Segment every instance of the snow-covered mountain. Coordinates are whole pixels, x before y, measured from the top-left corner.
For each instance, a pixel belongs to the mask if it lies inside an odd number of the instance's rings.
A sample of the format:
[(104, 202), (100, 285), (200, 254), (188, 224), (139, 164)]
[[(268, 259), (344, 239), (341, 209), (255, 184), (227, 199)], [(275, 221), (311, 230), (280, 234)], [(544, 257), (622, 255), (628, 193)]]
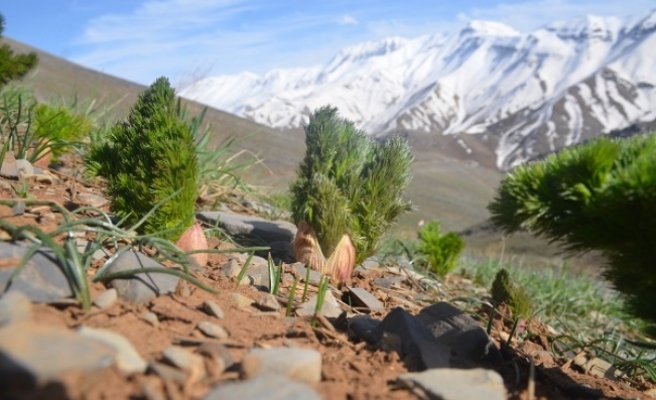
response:
[(262, 76), (246, 73), (206, 78), (180, 90), (180, 95), (273, 127), (290, 128), (301, 126), (312, 110), (327, 104), (338, 107), (341, 115), (371, 134), (380, 135), (392, 132), (426, 133), (441, 141), (439, 134), (452, 135), (467, 153), (483, 148), (495, 154), (497, 168), (506, 169), (546, 152), (638, 123), (656, 120), (656, 9), (643, 14), (624, 18), (586, 16), (579, 19), (551, 23), (530, 33), (521, 33), (506, 25), (494, 22), (472, 21), (458, 33), (422, 36), (414, 39), (395, 37), (344, 48), (326, 65), (317, 67), (273, 70)]

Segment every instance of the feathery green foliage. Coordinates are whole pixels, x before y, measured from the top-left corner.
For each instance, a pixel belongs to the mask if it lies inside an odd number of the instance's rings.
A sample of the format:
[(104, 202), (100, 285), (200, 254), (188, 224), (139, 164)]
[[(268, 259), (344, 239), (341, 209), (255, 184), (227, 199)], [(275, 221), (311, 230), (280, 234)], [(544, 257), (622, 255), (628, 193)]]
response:
[[(37, 65), (38, 61), (37, 55), (33, 52), (26, 54), (14, 54), (13, 50), (6, 43), (0, 46), (0, 86), (3, 86), (12, 80), (21, 78)], [(0, 13), (0, 38), (4, 30), (6, 21), (3, 15)]]
[(442, 235), (439, 220), (432, 220), (425, 224), (420, 230), (418, 234), (420, 241), (417, 251), (422, 255), (422, 259), (430, 265), (430, 270), (439, 276), (443, 277), (454, 269), (458, 258), (464, 247), (464, 242), (460, 236), (456, 233), (452, 232)]
[(112, 202), (111, 209), (121, 217), (127, 218), (129, 223), (140, 219), (159, 201), (179, 192), (155, 212), (141, 227), (140, 232), (153, 234), (160, 233), (167, 239), (175, 240), (193, 223), (198, 181), (198, 167), (192, 134), (187, 124), (179, 117), (174, 92), (166, 78), (161, 77), (139, 96), (126, 121), (118, 122), (112, 129), (107, 141), (91, 147), (85, 159), (90, 170), (106, 179), (108, 186), (107, 192)]
[(60, 145), (52, 147), (53, 156), (55, 160), (66, 151), (67, 144), (73, 144), (80, 141), (87, 136), (94, 128), (93, 122), (84, 115), (73, 113), (70, 107), (60, 105), (38, 104), (35, 108), (34, 116), (35, 116), (34, 122), (36, 129), (36, 136), (50, 141), (51, 143)]
[(621, 140), (604, 138), (551, 155), (544, 160), (520, 166), (503, 180), (496, 197), (489, 206), (493, 222), (507, 232), (514, 232), (523, 227), (539, 235), (555, 241), (562, 241), (569, 252), (581, 252), (594, 249), (601, 250), (609, 260), (605, 275), (627, 298), (628, 309), (636, 316), (656, 321), (656, 266), (656, 254), (650, 249), (656, 241), (656, 182), (656, 135), (637, 136)]
[(255, 188), (245, 183), (242, 179), (244, 172), (260, 161), (256, 156), (249, 154), (244, 150), (233, 152), (234, 147), (238, 142), (238, 137), (228, 137), (216, 146), (210, 149), (210, 133), (212, 128), (210, 124), (203, 125), (203, 121), (207, 111), (207, 106), (196, 116), (190, 117), (187, 107), (182, 105), (179, 98), (177, 103), (178, 115), (189, 127), (195, 146), (195, 150), (198, 163), (198, 199), (203, 202), (234, 201), (235, 195), (243, 197), (255, 194)]
[(411, 203), (402, 197), (402, 193), (410, 181), (410, 173), (413, 157), (405, 140), (395, 136), (388, 139), (383, 143), (378, 142), (356, 128), (352, 122), (339, 117), (336, 108), (327, 106), (319, 109), (313, 114), (305, 128), (307, 150), (305, 157), (297, 172), (297, 179), (291, 185), (290, 190), (292, 197), (292, 215), (295, 222), (306, 221), (316, 232), (321, 248), (325, 254), (331, 254), (344, 233), (350, 235), (356, 250), (358, 263), (373, 253), (380, 238), (402, 213), (411, 210)]

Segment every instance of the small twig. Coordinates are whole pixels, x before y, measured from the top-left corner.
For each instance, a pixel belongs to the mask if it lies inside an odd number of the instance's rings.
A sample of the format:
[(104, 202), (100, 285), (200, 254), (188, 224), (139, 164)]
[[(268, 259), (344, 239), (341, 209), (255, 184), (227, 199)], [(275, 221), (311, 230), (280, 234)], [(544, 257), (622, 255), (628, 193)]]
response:
[(321, 313), (317, 313), (316, 316), (318, 322), (325, 328), (333, 332), (336, 332), (336, 330), (332, 323)]
[(353, 349), (356, 349), (355, 345), (343, 338), (337, 333), (321, 327), (313, 327), (312, 329), (316, 332), (320, 333), (326, 336), (327, 337), (337, 341)]
[(421, 292), (425, 293), (426, 291), (426, 289), (413, 277), (410, 274), (405, 267), (400, 267), (400, 271), (403, 271), (406, 276), (408, 277), (412, 284), (418, 288)]
[(535, 398), (535, 367), (534, 362), (532, 357), (528, 357), (530, 365), (529, 368), (529, 372), (528, 389), (527, 387), (528, 395), (528, 400), (534, 400)]

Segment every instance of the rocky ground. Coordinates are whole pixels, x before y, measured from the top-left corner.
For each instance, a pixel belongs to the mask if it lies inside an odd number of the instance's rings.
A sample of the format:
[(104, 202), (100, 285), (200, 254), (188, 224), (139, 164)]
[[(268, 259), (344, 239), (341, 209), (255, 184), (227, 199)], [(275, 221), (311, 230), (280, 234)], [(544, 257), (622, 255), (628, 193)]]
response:
[[(489, 309), (456, 299), (475, 294), (484, 301), (488, 293), (459, 276), (450, 277), (444, 282), (436, 282), (400, 266), (382, 265), (373, 258), (357, 268), (351, 284), (340, 288), (329, 287), (321, 313), (314, 317), (320, 276), (289, 259), (289, 246), (295, 228), (289, 223), (223, 211), (200, 213), (197, 218), (212, 227), (217, 220), (222, 229), (237, 238), (248, 238), (270, 246), (275, 259), (285, 261), (278, 294), (270, 294), (269, 270), (266, 258), (253, 257), (240, 283), (236, 280), (248, 255), (235, 251), (210, 255), (207, 263), (191, 270), (193, 276), (219, 293), (208, 292), (171, 275), (152, 273), (92, 285), (93, 308), (85, 312), (72, 297), (72, 291), (53, 255), (46, 250), (36, 253), (0, 299), (0, 398), (15, 399), (372, 399), (643, 399), (656, 395), (653, 383), (625, 381), (607, 365), (581, 354), (571, 359), (558, 359), (550, 352), (552, 332), (538, 321), (532, 321), (511, 347), (501, 349), (500, 342), (507, 339), (510, 326), (497, 320), (490, 338), (483, 328)], [(62, 214), (46, 204), (24, 203), (23, 199), (53, 201), (71, 210), (88, 204), (108, 210), (100, 188), (87, 185), (77, 175), (75, 164), (68, 163), (61, 169), (42, 169), (8, 156), (0, 172), (0, 199), (17, 201), (0, 206), (0, 217), (17, 226), (30, 226), (49, 233), (63, 222)], [(0, 230), (0, 289), (5, 285), (29, 247)], [(126, 252), (111, 262), (111, 272), (138, 267), (177, 268), (155, 262), (147, 250)], [(88, 276), (93, 276), (117, 250), (112, 245), (95, 252)], [(237, 245), (211, 236), (210, 248), (229, 250)], [(84, 252), (94, 234), (89, 232), (75, 239), (80, 252)], [(295, 297), (289, 294), (296, 281)]]

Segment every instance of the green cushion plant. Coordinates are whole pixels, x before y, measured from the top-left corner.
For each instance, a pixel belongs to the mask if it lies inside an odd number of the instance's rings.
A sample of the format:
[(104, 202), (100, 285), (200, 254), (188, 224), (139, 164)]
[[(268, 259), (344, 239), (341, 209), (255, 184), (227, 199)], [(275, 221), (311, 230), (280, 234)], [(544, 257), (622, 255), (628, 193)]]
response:
[(651, 249), (656, 240), (656, 147), (656, 136), (652, 134), (623, 139), (600, 138), (587, 144), (566, 149), (543, 160), (520, 166), (503, 179), (496, 197), (489, 206), (493, 222), (509, 234), (523, 228), (554, 241), (561, 241), (569, 252), (600, 250), (609, 260), (604, 275), (627, 297), (629, 309), (634, 315), (656, 322), (656, 253)]
[(198, 184), (198, 167), (193, 138), (189, 127), (179, 116), (175, 94), (167, 78), (161, 77), (139, 96), (127, 119), (114, 125), (106, 141), (92, 146), (85, 158), (90, 171), (105, 178), (112, 211), (121, 217), (127, 219), (127, 223), (134, 224), (148, 214), (155, 205), (168, 198), (140, 227), (141, 234), (156, 234), (173, 241), (177, 240), (187, 228), (192, 227)]
[[(297, 179), (291, 184), (292, 214), (298, 230), (294, 243), (295, 254), (298, 261), (309, 263), (311, 267), (333, 277), (337, 281), (348, 280), (355, 265), (374, 253), (380, 238), (402, 213), (411, 210), (411, 203), (402, 197), (402, 193), (410, 181), (413, 157), (405, 140), (395, 135), (383, 142), (375, 140), (356, 128), (352, 122), (339, 117), (336, 108), (326, 106), (315, 111), (305, 127), (306, 141), (306, 154), (297, 172)], [(331, 255), (327, 261), (323, 254)]]
[(440, 222), (436, 220), (432, 220), (422, 226), (418, 234), (420, 241), (417, 251), (421, 254), (423, 259), (428, 263), (430, 270), (439, 276), (443, 277), (454, 269), (458, 258), (464, 247), (464, 242), (460, 236), (454, 232), (443, 234), (441, 232)]

